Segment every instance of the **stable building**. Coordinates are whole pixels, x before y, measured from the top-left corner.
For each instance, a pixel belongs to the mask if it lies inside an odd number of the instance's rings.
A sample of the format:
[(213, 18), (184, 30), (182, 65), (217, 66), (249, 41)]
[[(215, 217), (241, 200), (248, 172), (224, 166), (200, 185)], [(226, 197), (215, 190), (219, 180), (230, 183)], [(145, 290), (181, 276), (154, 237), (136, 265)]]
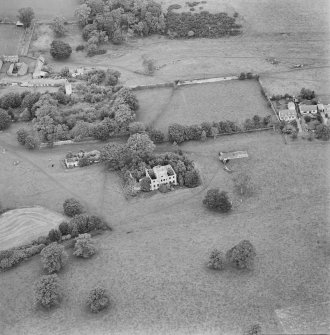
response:
[(170, 184), (177, 185), (177, 176), (170, 164), (163, 166), (156, 166), (151, 170), (146, 170), (146, 175), (150, 180), (151, 181), (150, 185), (150, 189), (151, 191), (156, 190), (163, 184)]

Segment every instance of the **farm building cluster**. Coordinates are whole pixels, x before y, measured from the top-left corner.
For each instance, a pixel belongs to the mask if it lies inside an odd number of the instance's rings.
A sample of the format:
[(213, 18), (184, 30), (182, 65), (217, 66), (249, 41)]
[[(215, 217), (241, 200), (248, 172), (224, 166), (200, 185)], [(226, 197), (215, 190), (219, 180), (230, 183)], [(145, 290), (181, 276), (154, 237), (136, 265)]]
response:
[(100, 161), (100, 151), (96, 150), (91, 151), (89, 152), (85, 152), (82, 150), (77, 153), (76, 154), (71, 152), (69, 152), (64, 160), (64, 161), (66, 168), (70, 168), (81, 167), (97, 163), (101, 162)]

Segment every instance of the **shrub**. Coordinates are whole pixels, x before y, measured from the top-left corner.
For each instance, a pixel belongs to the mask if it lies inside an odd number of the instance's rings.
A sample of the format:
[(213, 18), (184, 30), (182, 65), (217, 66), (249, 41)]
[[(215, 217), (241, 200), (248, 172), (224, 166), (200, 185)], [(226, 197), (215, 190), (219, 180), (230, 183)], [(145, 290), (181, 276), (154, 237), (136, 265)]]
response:
[(148, 130), (148, 134), (151, 140), (155, 143), (163, 143), (165, 138), (164, 132), (163, 134), (160, 130), (153, 129), (149, 129), (151, 130)]
[(107, 71), (107, 77), (104, 85), (115, 86), (118, 84), (119, 79), (121, 75), (122, 74), (118, 71), (116, 71), (109, 69)]
[(105, 224), (101, 218), (91, 215), (93, 216), (90, 216), (87, 224), (88, 230), (88, 232), (90, 232), (94, 230), (101, 229), (105, 227)]
[(149, 75), (153, 75), (156, 69), (155, 63), (154, 60), (150, 59), (144, 59), (142, 64), (144, 69), (144, 72)]
[(61, 17), (55, 17), (52, 22), (51, 27), (53, 31), (56, 36), (57, 37), (61, 37), (65, 35), (66, 33), (66, 29), (64, 25), (64, 23), (65, 19)]
[(12, 108), (17, 108), (21, 106), (22, 102), (22, 98), (20, 94), (19, 93), (11, 92), (6, 94), (1, 97), (0, 102), (1, 102), (0, 107), (7, 110), (7, 109)]
[(72, 49), (70, 45), (62, 41), (58, 40), (54, 40), (51, 44), (50, 49), (50, 53), (54, 59), (64, 59), (69, 58), (72, 52)]
[(48, 238), (51, 242), (60, 242), (61, 240), (62, 234), (60, 230), (56, 229), (52, 229), (49, 231)]
[(64, 236), (70, 234), (69, 225), (70, 224), (66, 221), (64, 221), (60, 223), (59, 228), (60, 233), (61, 231), (62, 236)]
[(315, 132), (315, 136), (318, 140), (319, 139), (326, 141), (330, 139), (330, 127), (326, 125), (322, 124), (321, 124), (317, 126)]
[(88, 232), (88, 226), (89, 216), (85, 214), (81, 214), (74, 216), (70, 221), (69, 226), (73, 228), (73, 227), (77, 227), (78, 232), (79, 234), (83, 234)]
[(11, 118), (9, 114), (5, 111), (4, 110), (0, 110), (0, 131), (8, 128), (11, 122)]
[(79, 167), (83, 167), (91, 165), (91, 163), (88, 157), (85, 156), (85, 157), (80, 158), (78, 162), (78, 165)]
[(69, 198), (64, 201), (63, 206), (64, 212), (66, 216), (72, 217), (76, 215), (81, 214), (83, 211), (83, 207), (78, 200), (77, 200), (73, 198)]
[(49, 308), (55, 305), (59, 304), (61, 297), (61, 287), (60, 282), (56, 273), (51, 275), (46, 275), (42, 276), (39, 280), (35, 282), (34, 289), (34, 295), (35, 303), (43, 306), (44, 307)]
[(90, 309), (93, 313), (97, 313), (109, 306), (110, 301), (109, 298), (106, 293), (105, 289), (101, 287), (97, 287), (90, 291), (87, 301), (87, 304)]
[(306, 123), (309, 123), (311, 120), (311, 116), (307, 115), (303, 117), (305, 118), (304, 119)]
[(309, 89), (302, 88), (300, 92), (299, 98), (302, 99), (312, 100), (313, 99), (316, 97), (315, 92)]
[(150, 178), (146, 177), (145, 177), (140, 180), (140, 186), (142, 191), (148, 192), (150, 191), (150, 187), (151, 183)]
[(65, 68), (62, 68), (60, 72), (60, 76), (66, 78), (70, 78), (71, 76), (70, 71), (68, 67), (63, 67)]
[(209, 260), (207, 266), (212, 269), (218, 270), (222, 270), (224, 268), (225, 264), (225, 258), (222, 252), (216, 249), (214, 249), (211, 253), (209, 257)]
[(187, 187), (191, 188), (196, 187), (200, 184), (200, 180), (199, 173), (195, 170), (189, 170), (191, 171), (187, 171), (184, 178), (184, 185)]
[(96, 253), (96, 249), (93, 244), (91, 239), (91, 235), (89, 234), (81, 234), (76, 238), (76, 242), (74, 248), (74, 252), (73, 254), (78, 257), (88, 258), (95, 254)]
[(239, 269), (250, 268), (253, 266), (254, 259), (256, 255), (256, 251), (254, 247), (249, 240), (243, 240), (240, 242), (235, 246), (229, 250), (227, 251), (226, 256), (228, 263)]
[(77, 46), (76, 49), (77, 52), (82, 51), (84, 50), (85, 46), (80, 44), (80, 45)]
[(17, 140), (20, 144), (25, 145), (26, 139), (29, 133), (27, 129), (23, 128), (19, 128), (16, 133), (17, 139)]
[(262, 335), (262, 330), (260, 325), (259, 324), (256, 324), (249, 326), (244, 333), (244, 335)]
[(219, 189), (212, 189), (208, 190), (206, 195), (203, 201), (203, 203), (207, 208), (219, 211), (220, 212), (227, 212), (231, 210), (232, 206), (232, 205), (228, 197), (227, 192), (221, 191), (223, 192), (219, 192)]
[(41, 252), (41, 259), (43, 266), (43, 267), (48, 273), (52, 273), (57, 272), (64, 266), (66, 262), (68, 257), (67, 254), (64, 249), (64, 246), (59, 244), (55, 242), (54, 242), (45, 247)]
[(33, 150), (37, 148), (39, 146), (39, 142), (37, 138), (31, 135), (28, 135), (25, 140), (25, 148), (29, 150)]

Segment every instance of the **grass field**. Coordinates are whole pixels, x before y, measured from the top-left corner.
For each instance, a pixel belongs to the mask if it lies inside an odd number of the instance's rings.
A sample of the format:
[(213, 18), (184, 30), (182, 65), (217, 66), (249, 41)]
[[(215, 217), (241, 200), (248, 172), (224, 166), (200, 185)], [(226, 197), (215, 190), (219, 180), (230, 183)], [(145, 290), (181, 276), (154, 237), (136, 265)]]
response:
[[(8, 24), (0, 24), (0, 37), (1, 35), (0, 44), (0, 52), (1, 56), (4, 55), (13, 55), (17, 54), (17, 49), (20, 38), (24, 31), (22, 28), (19, 28), (14, 25)], [(1, 1), (0, 3), (0, 9), (1, 7)]]
[(47, 235), (50, 229), (57, 227), (64, 220), (64, 216), (41, 207), (32, 207), (30, 208), (22, 208), (9, 211), (0, 216), (0, 246), (1, 250), (7, 249), (27, 243), (31, 242), (33, 239), (43, 235)]
[(260, 86), (256, 81), (252, 80), (243, 81), (233, 80), (218, 83), (186, 86), (175, 89), (169, 88), (154, 89), (139, 91), (135, 91), (140, 105), (138, 113), (138, 120), (153, 125), (156, 129), (160, 129), (166, 132), (169, 124), (173, 123), (177, 123), (186, 125), (199, 124), (205, 121), (222, 121), (229, 120), (243, 123), (246, 118), (250, 118), (255, 115), (265, 116), (270, 114), (271, 111), (260, 91)]
[[(251, 323), (260, 322), (266, 334), (283, 332), (275, 311), (298, 305), (321, 303), (330, 299), (328, 280), (329, 274), (326, 265), (329, 255), (327, 237), (328, 196), (329, 178), (323, 167), (329, 164), (329, 145), (321, 142), (297, 141), (285, 146), (278, 134), (268, 133), (224, 137), (204, 143), (192, 142), (184, 144), (182, 148), (196, 163), (203, 177), (203, 185), (195, 189), (188, 189), (167, 194), (157, 194), (148, 200), (140, 198), (127, 202), (116, 190), (115, 176), (111, 173), (105, 175), (96, 167), (65, 172), (48, 169), (50, 177), (45, 178), (41, 172), (50, 155), (54, 158), (63, 148), (28, 155), (32, 160), (35, 156), (35, 168), (26, 160), (24, 166), (34, 171), (34, 184), (41, 184), (45, 190), (53, 187), (53, 191), (39, 197), (43, 203), (56, 204), (72, 190), (88, 208), (103, 208), (103, 214), (115, 231), (96, 238), (100, 252), (92, 260), (80, 261), (71, 259), (67, 267), (60, 275), (65, 287), (65, 297), (61, 306), (47, 314), (32, 307), (32, 283), (41, 273), (38, 257), (16, 269), (3, 274), (0, 279), (0, 290), (4, 302), (0, 310), (3, 334), (42, 333), (53, 324), (52, 333), (106, 334), (110, 332), (114, 334), (236, 334)], [(239, 273), (233, 270), (214, 272), (205, 267), (208, 251), (215, 247), (225, 250), (246, 237), (255, 245), (258, 255), (254, 271)], [(229, 192), (234, 199), (234, 209), (231, 214), (221, 215), (207, 211), (200, 203), (208, 187), (218, 187)], [(113, 307), (97, 316), (86, 313), (84, 303), (86, 294), (96, 283), (102, 283), (111, 293)], [(233, 192), (232, 178), (240, 171), (248, 172), (257, 190), (253, 197), (242, 201)], [(226, 174), (216, 157), (219, 150), (247, 150), (250, 158), (230, 163), (233, 174)], [(7, 199), (17, 199), (16, 204), (25, 200), (16, 184), (21, 184), (20, 179), (14, 176)], [(8, 292), (16, 292), (17, 301)]]

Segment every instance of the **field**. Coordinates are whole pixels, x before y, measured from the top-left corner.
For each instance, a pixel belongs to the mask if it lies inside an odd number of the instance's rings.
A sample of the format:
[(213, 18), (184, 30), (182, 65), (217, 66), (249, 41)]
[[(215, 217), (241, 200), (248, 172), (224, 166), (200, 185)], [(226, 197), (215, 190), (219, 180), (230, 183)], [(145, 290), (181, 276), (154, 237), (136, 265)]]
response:
[(259, 84), (253, 80), (242, 81), (235, 80), (210, 84), (195, 85), (179, 87), (175, 89), (170, 88), (152, 89), (148, 90), (136, 91), (140, 106), (138, 113), (138, 120), (153, 125), (156, 129), (160, 129), (166, 132), (169, 124), (173, 123), (177, 123), (185, 125), (199, 124), (205, 121), (223, 121), (228, 120), (243, 123), (246, 118), (250, 118), (255, 115), (264, 116), (269, 115), (271, 111), (261, 93)]
[(4, 0), (0, 0), (1, 17), (6, 17), (15, 20), (17, 17), (17, 12), (20, 8), (25, 7), (32, 7), (36, 15), (37, 19), (42, 20), (48, 19), (53, 19), (54, 16), (65, 16), (67, 20), (73, 19), (75, 8), (80, 5), (78, 0), (58, 0), (54, 1), (44, 0), (10, 0), (12, 1)]
[[(7, 24), (0, 24), (0, 37), (1, 35), (0, 44), (0, 55), (13, 55), (17, 54), (17, 49), (20, 38), (22, 35), (24, 30), (21, 28), (16, 27), (15, 25)], [(1, 7), (1, 1), (0, 3), (0, 9)]]
[(43, 235), (47, 235), (50, 229), (56, 227), (64, 220), (64, 216), (41, 207), (32, 207), (30, 208), (24, 208), (12, 210), (5, 213), (0, 217), (0, 244), (2, 250), (11, 248), (22, 244), (31, 242), (33, 239)]
[[(282, 332), (275, 310), (296, 306), (323, 302), (330, 299), (326, 263), (329, 253), (326, 231), (329, 178), (322, 167), (329, 165), (329, 146), (320, 142), (291, 142), (286, 147), (278, 134), (268, 133), (223, 137), (215, 141), (209, 139), (205, 144), (194, 142), (184, 144), (182, 148), (196, 163), (203, 177), (203, 185), (196, 189), (188, 189), (167, 194), (157, 194), (148, 200), (141, 198), (126, 202), (121, 194), (116, 176), (111, 173), (104, 174), (98, 166), (64, 172), (59, 167), (47, 168), (48, 157), (56, 159), (70, 147), (25, 154), (17, 147), (14, 154), (22, 155), (21, 171), (12, 172), (12, 185), (3, 201), (34, 202), (32, 189), (22, 197), (21, 178), (29, 179), (34, 187), (44, 189), (44, 193), (39, 195), (39, 204), (59, 210), (62, 200), (69, 195), (77, 196), (93, 213), (101, 212), (115, 230), (97, 238), (100, 253), (91, 261), (75, 261), (71, 258), (66, 270), (59, 275), (65, 284), (65, 297), (60, 308), (55, 309), (46, 320), (44, 311), (35, 311), (31, 304), (32, 292), (31, 284), (42, 271), (37, 257), (19, 268), (2, 274), (0, 289), (4, 303), (1, 312), (3, 334), (43, 333), (51, 321), (55, 326), (54, 333), (72, 333), (73, 329), (82, 334), (109, 334), (161, 334), (165, 333), (178, 334), (237, 334), (250, 323), (260, 322), (266, 334)], [(214, 272), (206, 268), (205, 264), (209, 250), (217, 246), (224, 251), (242, 239), (248, 238), (255, 245), (258, 255), (254, 271), (239, 273), (233, 270)], [(229, 192), (234, 200), (234, 210), (229, 216), (212, 213), (203, 208), (201, 201), (208, 187), (218, 187)], [(97, 283), (102, 283), (111, 293), (113, 306), (109, 311), (96, 316), (89, 315), (84, 308), (85, 295)], [(256, 195), (243, 201), (232, 192), (232, 177), (242, 171), (249, 173), (256, 187)], [(226, 174), (216, 157), (219, 150), (247, 150), (250, 158), (230, 163), (233, 174)], [(1, 134), (2, 145), (9, 148), (10, 134)], [(15, 288), (19, 303), (6, 294)], [(33, 179), (25, 174), (33, 171)], [(45, 170), (50, 177), (44, 177)], [(158, 150), (166, 150), (165, 145)]]

